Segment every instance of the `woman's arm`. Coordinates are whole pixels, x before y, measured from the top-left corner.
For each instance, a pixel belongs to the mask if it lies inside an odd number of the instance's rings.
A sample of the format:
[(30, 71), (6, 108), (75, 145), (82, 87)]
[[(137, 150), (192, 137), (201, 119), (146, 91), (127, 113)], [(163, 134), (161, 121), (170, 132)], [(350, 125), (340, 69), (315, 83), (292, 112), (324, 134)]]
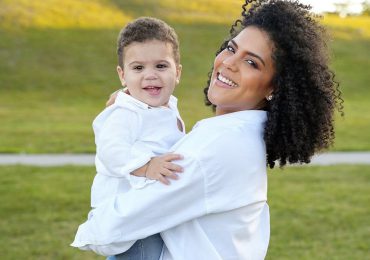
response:
[(99, 254), (106, 255), (111, 255), (123, 252), (128, 249), (126, 245), (131, 245), (132, 241), (144, 238), (148, 236), (165, 230), (192, 219), (205, 215), (207, 212), (205, 193), (205, 181), (203, 172), (198, 162), (193, 158), (187, 156), (179, 163), (185, 170), (180, 180), (169, 186), (165, 186), (157, 182), (150, 185), (143, 189), (132, 189), (126, 193), (118, 195), (113, 199), (92, 211), (89, 220), (80, 226), (72, 246), (79, 247), (86, 250), (92, 250)]
[(157, 182), (139, 190), (132, 189), (126, 193), (118, 195), (113, 199), (93, 210), (90, 219), (80, 226), (73, 245), (82, 249), (91, 250), (104, 255), (111, 255), (123, 252), (134, 241), (171, 228), (191, 220), (210, 214), (228, 211), (250, 205), (265, 204), (267, 192), (266, 167), (264, 144), (261, 135), (253, 132), (241, 130), (236, 126), (214, 128), (210, 134), (209, 126), (203, 124), (194, 130), (174, 146), (174, 152), (183, 155), (184, 159), (177, 162), (184, 170), (180, 179), (169, 186), (165, 186)]

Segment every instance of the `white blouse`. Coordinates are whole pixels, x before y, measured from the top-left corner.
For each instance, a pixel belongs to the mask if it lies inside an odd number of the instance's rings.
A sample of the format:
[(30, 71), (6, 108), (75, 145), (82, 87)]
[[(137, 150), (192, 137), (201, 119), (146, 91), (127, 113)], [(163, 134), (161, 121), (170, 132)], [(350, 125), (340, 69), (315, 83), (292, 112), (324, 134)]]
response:
[(177, 107), (177, 100), (174, 96), (170, 96), (169, 107), (151, 107), (144, 103), (120, 91), (116, 99), (114, 104), (103, 110), (96, 118), (93, 123), (93, 127), (95, 135), (95, 141), (97, 149), (96, 153), (95, 162), (97, 173), (94, 179), (91, 191), (91, 206), (96, 207), (107, 199), (114, 197), (118, 193), (126, 192), (131, 188), (143, 188), (145, 185), (155, 181), (140, 177), (136, 177), (130, 174), (133, 171), (144, 165), (154, 156), (160, 155), (168, 152), (171, 147), (181, 138), (185, 135), (184, 125), (182, 125), (182, 131), (178, 129), (177, 120), (179, 119), (182, 123)]
[(134, 241), (160, 232), (165, 243), (161, 258), (163, 260), (208, 260), (219, 259), (228, 260), (265, 259), (269, 240), (269, 211), (267, 203), (267, 184), (265, 144), (263, 138), (264, 124), (266, 120), (266, 111), (240, 111), (203, 120), (196, 125), (193, 130), (177, 143), (172, 149), (176, 153), (182, 154), (185, 158), (176, 162), (184, 168), (179, 180), (171, 182), (170, 187), (157, 182), (153, 183), (142, 189), (132, 189), (126, 193), (118, 195), (92, 211), (89, 220), (80, 225), (72, 246), (85, 250), (92, 250), (101, 255), (112, 255), (127, 251)]

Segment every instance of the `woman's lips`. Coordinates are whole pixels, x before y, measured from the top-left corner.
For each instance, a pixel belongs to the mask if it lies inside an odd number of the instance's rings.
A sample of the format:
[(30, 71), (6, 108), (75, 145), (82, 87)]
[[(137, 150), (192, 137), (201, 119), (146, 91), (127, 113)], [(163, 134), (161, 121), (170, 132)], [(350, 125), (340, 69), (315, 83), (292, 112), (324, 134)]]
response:
[(216, 85), (223, 88), (232, 89), (236, 87), (238, 85), (231, 80), (223, 76), (222, 74), (218, 73), (216, 74), (215, 83)]

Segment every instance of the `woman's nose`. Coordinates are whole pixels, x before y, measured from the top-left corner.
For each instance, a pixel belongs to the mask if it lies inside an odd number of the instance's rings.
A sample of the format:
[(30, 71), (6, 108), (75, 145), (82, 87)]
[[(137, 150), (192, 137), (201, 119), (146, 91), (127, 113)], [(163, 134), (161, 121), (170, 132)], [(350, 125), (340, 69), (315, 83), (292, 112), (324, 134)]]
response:
[(224, 66), (232, 71), (236, 71), (237, 69), (237, 61), (235, 55), (232, 55), (227, 57), (222, 61), (224, 62), (222, 62)]

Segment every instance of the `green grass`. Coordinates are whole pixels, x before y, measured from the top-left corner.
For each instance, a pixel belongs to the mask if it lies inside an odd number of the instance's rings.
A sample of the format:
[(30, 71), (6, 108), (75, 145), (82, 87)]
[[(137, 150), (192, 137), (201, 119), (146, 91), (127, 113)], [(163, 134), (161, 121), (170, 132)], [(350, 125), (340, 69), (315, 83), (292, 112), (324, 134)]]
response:
[(317, 260), (334, 259), (366, 259), (370, 248), (369, 244), (370, 238), (370, 222), (369, 218), (370, 210), (370, 194), (368, 189), (370, 182), (370, 166), (337, 166), (335, 167), (312, 167), (290, 168), (282, 171), (276, 170), (269, 176), (269, 204), (271, 212), (271, 234), (270, 247), (267, 259), (313, 259)]
[[(337, 166), (335, 167), (293, 167), (282, 170), (273, 170), (269, 175), (269, 202), (271, 217), (271, 238), (267, 259), (279, 260), (300, 259), (348, 259), (359, 260), (366, 259), (369, 251), (370, 231), (370, 209), (369, 200), (370, 166)], [(93, 167), (68, 167), (46, 168), (15, 166), (4, 167), (0, 168), (0, 196), (2, 200), (0, 207), (0, 259), (105, 259), (88, 252), (78, 250), (69, 246), (74, 237), (77, 226), (84, 221), (89, 208), (89, 192), (94, 173)]]
[[(220, 0), (215, 1), (203, 0), (194, 1), (176, 0), (156, 1), (110, 0), (99, 0), (89, 1), (91, 8), (83, 1), (67, 1), (65, 5), (60, 5), (57, 0), (37, 1), (18, 0), (14, 1), (2, 0), (0, 4), (0, 92), (0, 153), (38, 153), (91, 152), (95, 150), (91, 125), (93, 119), (103, 108), (108, 95), (120, 86), (115, 71), (116, 62), (115, 43), (119, 30), (118, 23), (124, 23), (127, 19), (143, 15), (149, 15), (166, 19), (176, 30), (180, 38), (183, 69), (182, 80), (175, 93), (180, 99), (179, 107), (189, 131), (197, 120), (213, 115), (203, 104), (203, 88), (207, 79), (207, 74), (213, 62), (215, 52), (227, 34), (229, 26), (239, 13), (238, 5), (243, 1), (234, 0), (228, 4)], [(324, 23), (330, 26), (334, 39), (331, 43), (333, 58), (333, 67), (342, 86), (346, 117), (337, 119), (337, 138), (334, 150), (370, 150), (370, 108), (368, 101), (370, 97), (370, 75), (368, 71), (370, 64), (370, 18), (362, 17), (342, 19), (330, 16), (324, 19)]]

